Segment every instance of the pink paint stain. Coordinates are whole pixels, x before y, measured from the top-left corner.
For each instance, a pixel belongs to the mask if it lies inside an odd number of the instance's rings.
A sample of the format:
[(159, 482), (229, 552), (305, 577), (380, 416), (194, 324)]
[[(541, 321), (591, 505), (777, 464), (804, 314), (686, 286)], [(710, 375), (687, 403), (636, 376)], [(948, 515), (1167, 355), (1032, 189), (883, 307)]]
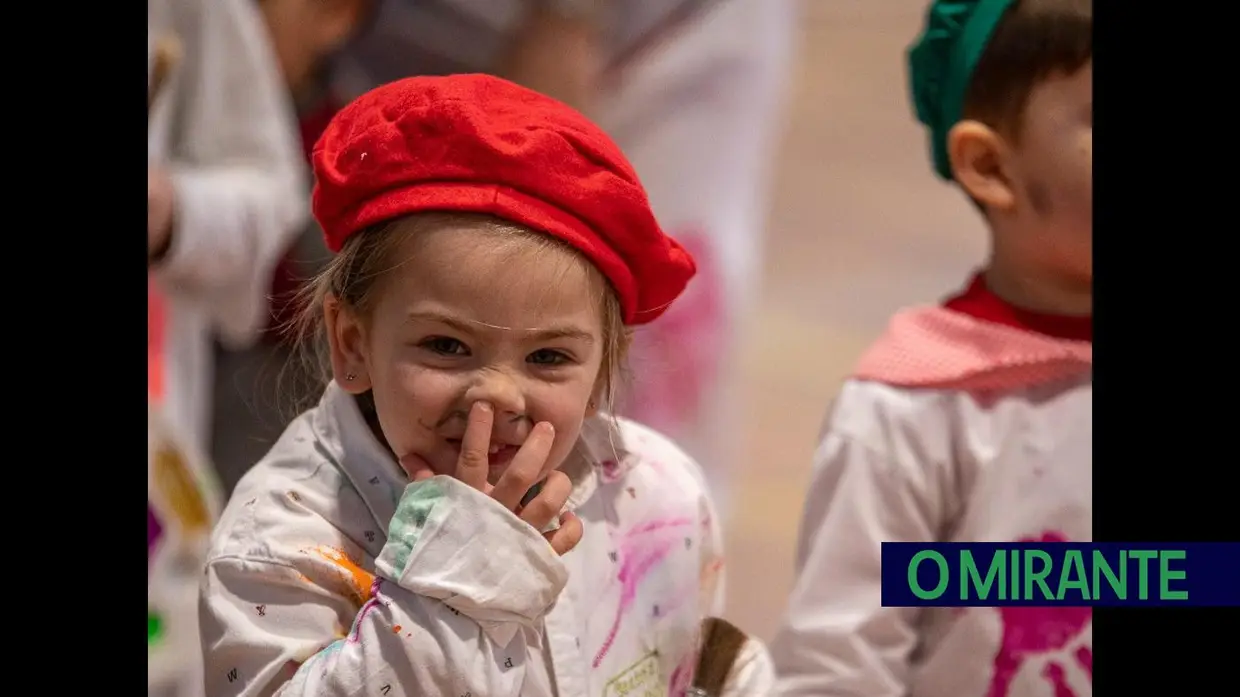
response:
[(721, 360), (720, 344), (723, 340), (726, 320), (724, 309), (724, 279), (709, 236), (695, 226), (675, 232), (674, 236), (694, 257), (698, 270), (682, 297), (662, 316), (644, 329), (645, 338), (634, 347), (637, 354), (635, 365), (650, 364), (653, 373), (663, 378), (639, 382), (628, 411), (637, 420), (665, 433), (674, 434), (694, 419)]
[(700, 517), (701, 534), (703, 540), (712, 540), (714, 537), (713, 525), (714, 521), (709, 507), (704, 507), (701, 512)]
[(1092, 651), (1090, 647), (1086, 646), (1080, 646), (1075, 654), (1075, 658), (1079, 664), (1086, 673), (1092, 684)]
[(360, 609), (347, 638), (347, 642), (357, 644), (360, 640), (360, 627), (366, 616), (377, 606), (382, 605), (386, 605), (386, 601), (380, 596), (381, 578), (376, 578), (372, 584), (370, 590), (370, 598), (364, 603)]
[[(1062, 651), (1082, 633), (1092, 617), (1091, 608), (1035, 607), (999, 607), (1003, 630), (1001, 643), (993, 662), (993, 674), (987, 697), (1008, 697), (1012, 681), (1028, 660)], [(1055, 697), (1077, 697), (1067, 682), (1066, 672), (1062, 664), (1052, 661), (1040, 673), (1054, 689)], [(1082, 645), (1073, 655), (1092, 683), (1092, 650)], [(1019, 542), (1067, 542), (1067, 538), (1059, 532), (1046, 532), (1039, 538), (1022, 538)]]
[(167, 319), (167, 303), (153, 280), (148, 276), (148, 396), (156, 400), (162, 399), (164, 391), (163, 357), (165, 348)]
[(693, 523), (691, 519), (679, 518), (653, 521), (639, 525), (625, 534), (622, 546), (626, 548), (621, 553), (623, 559), (617, 577), (621, 585), (620, 597), (613, 623), (602, 645), (594, 657), (592, 668), (598, 668), (612, 647), (624, 616), (628, 613), (636, 597), (638, 587), (647, 574), (680, 543), (680, 535), (659, 538), (655, 541), (635, 541), (635, 538), (659, 531), (673, 531)]
[(639, 535), (687, 526), (692, 524), (692, 520), (688, 518), (671, 518), (646, 522), (632, 528), (626, 533), (625, 537), (630, 539)]
[[(722, 558), (715, 558), (705, 569), (701, 580), (685, 584), (672, 600), (660, 605), (660, 609), (666, 608), (668, 613), (675, 613), (685, 604), (697, 601), (700, 597), (709, 581), (724, 565)], [(699, 652), (693, 651), (683, 659), (674, 671), (669, 682), (669, 695), (675, 697), (682, 697), (691, 685), (698, 662)]]
[(163, 533), (163, 528), (148, 500), (148, 574), (154, 550)]
[(601, 462), (601, 480), (605, 483), (609, 483), (619, 480), (621, 471), (618, 463), (614, 460), (609, 459)]
[(692, 683), (696, 665), (698, 661), (699, 652), (696, 651), (685, 657), (673, 672), (669, 685), (669, 690), (668, 694), (677, 697), (683, 697)]

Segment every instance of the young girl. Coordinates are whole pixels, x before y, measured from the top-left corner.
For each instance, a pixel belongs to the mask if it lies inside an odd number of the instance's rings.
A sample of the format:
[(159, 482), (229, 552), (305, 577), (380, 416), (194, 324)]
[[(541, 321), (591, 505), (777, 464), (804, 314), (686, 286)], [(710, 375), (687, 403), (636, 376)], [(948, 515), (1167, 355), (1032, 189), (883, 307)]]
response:
[[(682, 694), (691, 681), (702, 615), (720, 610), (722, 584), (720, 535), (698, 467), (669, 441), (642, 426), (604, 414), (631, 328), (656, 318), (677, 298), (694, 272), (693, 259), (658, 227), (634, 171), (602, 131), (565, 105), (497, 78), (467, 75), (397, 81), (365, 94), (335, 117), (314, 150), (314, 212), (336, 257), (318, 281), (313, 318), (321, 318), (333, 381), (318, 406), (294, 421), (274, 449), (240, 481), (214, 535), (203, 587), (202, 628), (209, 695), (513, 696)], [(763, 647), (750, 639), (731, 678), (728, 694), (765, 694), (772, 677)]]
[(702, 464), (720, 513), (727, 517), (739, 451), (743, 450), (737, 355), (743, 325), (760, 285), (769, 170), (775, 156), (797, 29), (797, 3), (792, 0), (437, 0), (435, 2), (383, 2), (372, 28), (343, 54), (334, 81), (343, 94), (355, 95), (378, 84), (413, 75), (490, 72), (566, 102), (591, 116), (616, 140), (639, 175), (660, 225), (691, 251), (699, 268), (685, 295), (657, 322), (646, 324), (635, 334), (629, 360), (636, 372), (617, 399), (620, 412), (666, 433)]
[(991, 233), (991, 258), (965, 290), (941, 305), (910, 309), (896, 316), (839, 394), (815, 454), (815, 472), (805, 509), (796, 581), (785, 626), (773, 644), (783, 697), (1086, 697), (1092, 693), (1092, 628), (1090, 608), (882, 608), (881, 542), (1088, 541), (1092, 539), (1092, 6), (1091, 0), (936, 0), (930, 8), (926, 30), (909, 57), (918, 116), (929, 129), (937, 173), (957, 183), (982, 211)]

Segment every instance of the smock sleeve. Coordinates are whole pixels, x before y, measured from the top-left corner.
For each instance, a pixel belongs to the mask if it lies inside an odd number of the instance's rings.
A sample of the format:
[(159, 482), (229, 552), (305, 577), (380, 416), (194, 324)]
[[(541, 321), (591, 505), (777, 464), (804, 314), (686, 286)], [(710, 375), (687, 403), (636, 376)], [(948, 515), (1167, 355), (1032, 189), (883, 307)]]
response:
[[(725, 606), (725, 577), (724, 544), (721, 527), (712, 501), (708, 493), (703, 493), (700, 512), (702, 525), (701, 538), (705, 542), (701, 546), (701, 613), (703, 617), (721, 616)], [(759, 695), (770, 695), (775, 684), (774, 666), (765, 645), (758, 639), (750, 637), (735, 660), (723, 690), (723, 697), (747, 697)], [(699, 471), (695, 470), (704, 492), (708, 491)]]
[(865, 393), (866, 387), (845, 386), (816, 450), (813, 473), (802, 519), (795, 580), (785, 620), (771, 646), (779, 679), (777, 694), (786, 697), (901, 697), (905, 696), (910, 653), (916, 646), (918, 610), (881, 606), (881, 541), (931, 542), (947, 505), (938, 479), (938, 463), (927, 462), (916, 443), (918, 429), (876, 407)]
[(265, 560), (220, 555), (209, 562), (203, 588), (201, 616), (208, 697), (276, 695), (307, 696), (375, 695), (379, 697), (516, 694), (523, 682), (530, 638), (567, 581), (567, 571), (546, 540), (534, 529), (489, 497), (452, 478), (441, 476), (407, 486), (398, 504), (386, 542), (376, 560), (373, 580), (355, 566), (358, 584), (369, 583), (368, 596), (346, 632), (338, 625), (344, 607), (356, 607), (357, 600), (341, 593), (331, 574), (339, 572), (313, 555)]
[(721, 616), (724, 610), (726, 597), (726, 575), (725, 550), (720, 521), (705, 482), (699, 471), (695, 470), (703, 490), (699, 508), (700, 523), (702, 528), (700, 534), (702, 542), (700, 546), (700, 612), (703, 617)]
[(255, 338), (266, 320), (268, 291), (274, 266), (308, 217), (308, 188), (303, 155), (299, 146), (295, 117), (257, 6), (247, 0), (190, 0), (177, 5), (173, 27), (185, 47), (185, 57), (168, 89), (173, 120), (167, 157), (175, 199), (172, 235), (168, 251), (155, 270), (167, 287), (204, 299), (201, 306), (210, 313), (223, 341), (240, 346)]

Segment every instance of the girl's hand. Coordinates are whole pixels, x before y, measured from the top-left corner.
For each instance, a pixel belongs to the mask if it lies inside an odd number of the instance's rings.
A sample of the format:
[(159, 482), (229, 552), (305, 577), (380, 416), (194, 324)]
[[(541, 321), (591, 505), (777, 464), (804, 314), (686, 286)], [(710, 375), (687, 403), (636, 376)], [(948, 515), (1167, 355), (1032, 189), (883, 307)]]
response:
[[(556, 470), (548, 471), (547, 461), (554, 439), (554, 430), (550, 423), (541, 422), (536, 425), (496, 484), (492, 486), (488, 483), (489, 463), (488, 455), (493, 423), (493, 410), (487, 403), (477, 402), (471, 407), (455, 475), (457, 479), (489, 495), (535, 528), (541, 530), (558, 517), (560, 525), (558, 529), (543, 534), (556, 552), (562, 555), (574, 548), (582, 538), (583, 531), (581, 521), (570, 512), (560, 513), (571, 492), (571, 482), (565, 474)], [(520, 504), (529, 489), (542, 480), (542, 489), (524, 507)]]

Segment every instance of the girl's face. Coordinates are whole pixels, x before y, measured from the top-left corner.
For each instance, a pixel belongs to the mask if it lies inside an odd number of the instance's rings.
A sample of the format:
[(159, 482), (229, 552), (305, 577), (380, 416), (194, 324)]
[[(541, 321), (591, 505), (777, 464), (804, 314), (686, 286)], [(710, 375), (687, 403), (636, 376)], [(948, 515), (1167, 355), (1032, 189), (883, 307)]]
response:
[(359, 317), (337, 303), (328, 303), (327, 319), (335, 380), (354, 395), (372, 389), (380, 428), (391, 450), (406, 466), (419, 460), (437, 474), (453, 474), (470, 407), (477, 401), (489, 402), (495, 412), (489, 480), (493, 485), (538, 421), (554, 425), (555, 439), (548, 466), (559, 468), (577, 440), (584, 417), (594, 411), (603, 347), (601, 301), (604, 285), (589, 264), (570, 251), (538, 244), (520, 236), (500, 235), (469, 222), (411, 233), (394, 251), (394, 264), (374, 288), (375, 296), (369, 317)]

